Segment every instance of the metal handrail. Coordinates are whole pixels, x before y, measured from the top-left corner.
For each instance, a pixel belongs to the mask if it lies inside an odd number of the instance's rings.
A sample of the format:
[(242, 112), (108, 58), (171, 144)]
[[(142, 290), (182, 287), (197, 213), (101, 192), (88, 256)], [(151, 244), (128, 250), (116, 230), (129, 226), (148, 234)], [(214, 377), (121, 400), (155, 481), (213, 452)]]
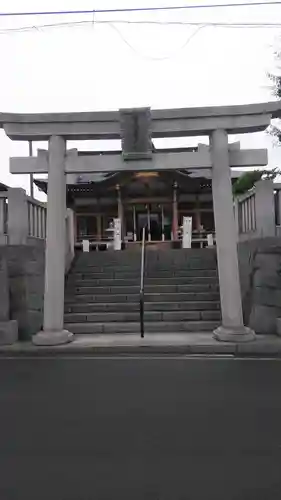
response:
[(141, 262), (140, 283), (140, 328), (141, 336), (143, 339), (144, 335), (144, 273), (145, 253), (145, 227), (143, 227), (142, 232), (142, 236), (141, 257)]

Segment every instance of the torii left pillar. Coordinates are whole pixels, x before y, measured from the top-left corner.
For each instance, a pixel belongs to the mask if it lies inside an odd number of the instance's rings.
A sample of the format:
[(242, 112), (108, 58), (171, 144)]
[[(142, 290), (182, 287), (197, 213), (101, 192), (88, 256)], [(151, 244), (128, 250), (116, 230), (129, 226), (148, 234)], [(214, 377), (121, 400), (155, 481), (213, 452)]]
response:
[(47, 214), (47, 229), (45, 263), (45, 284), (44, 307), (44, 315), (43, 330), (33, 337), (33, 343), (37, 345), (55, 345), (67, 343), (73, 340), (73, 334), (64, 329), (64, 297), (65, 275), (65, 246), (66, 224), (65, 220), (66, 214), (66, 177), (65, 170), (66, 144), (64, 138), (57, 136), (52, 136), (49, 141), (48, 162), (48, 191)]

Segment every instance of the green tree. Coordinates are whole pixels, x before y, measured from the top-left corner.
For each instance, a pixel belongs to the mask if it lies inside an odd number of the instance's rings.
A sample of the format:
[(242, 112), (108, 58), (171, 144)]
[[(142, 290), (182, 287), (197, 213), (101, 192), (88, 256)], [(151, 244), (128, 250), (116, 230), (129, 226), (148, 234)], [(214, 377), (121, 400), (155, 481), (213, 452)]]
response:
[(280, 170), (276, 168), (269, 170), (254, 170), (246, 172), (237, 179), (233, 184), (233, 196), (237, 196), (242, 194), (254, 187), (255, 183), (262, 179), (274, 180), (280, 174)]
[[(268, 75), (271, 82), (272, 92), (275, 97), (281, 100), (281, 48), (280, 50), (276, 50), (275, 54), (275, 60), (276, 62), (275, 69)], [(269, 132), (276, 138), (279, 143), (281, 143), (281, 120), (277, 120), (276, 122), (269, 127)]]

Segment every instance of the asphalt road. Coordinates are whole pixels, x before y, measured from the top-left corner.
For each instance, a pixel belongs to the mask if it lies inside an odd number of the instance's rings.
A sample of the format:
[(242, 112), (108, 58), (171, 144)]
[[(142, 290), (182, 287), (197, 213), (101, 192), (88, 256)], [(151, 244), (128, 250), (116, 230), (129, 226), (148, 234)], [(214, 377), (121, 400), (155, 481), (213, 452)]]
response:
[(4, 500), (144, 500), (270, 500), (281, 499), (281, 360), (260, 360), (165, 358), (76, 358), (0, 359), (0, 498)]

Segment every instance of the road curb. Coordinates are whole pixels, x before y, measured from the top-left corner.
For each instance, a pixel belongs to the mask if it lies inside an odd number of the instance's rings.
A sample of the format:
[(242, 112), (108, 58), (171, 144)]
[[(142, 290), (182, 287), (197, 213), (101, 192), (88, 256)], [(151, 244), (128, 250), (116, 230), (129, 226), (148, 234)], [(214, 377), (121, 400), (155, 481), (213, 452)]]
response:
[(281, 357), (281, 342), (277, 340), (269, 342), (259, 341), (238, 344), (230, 343), (195, 344), (195, 343), (190, 344), (178, 345), (165, 344), (161, 345), (152, 344), (148, 345), (111, 345), (87, 346), (71, 344), (67, 344), (62, 346), (49, 346), (45, 347), (24, 343), (11, 346), (0, 346), (0, 357), (21, 357), (26, 356), (37, 357), (46, 356), (46, 355), (55, 357), (64, 355), (71, 356), (76, 356), (123, 355), (186, 355), (210, 355), (212, 356), (231, 355), (235, 357), (241, 357), (245, 356), (252, 357)]

